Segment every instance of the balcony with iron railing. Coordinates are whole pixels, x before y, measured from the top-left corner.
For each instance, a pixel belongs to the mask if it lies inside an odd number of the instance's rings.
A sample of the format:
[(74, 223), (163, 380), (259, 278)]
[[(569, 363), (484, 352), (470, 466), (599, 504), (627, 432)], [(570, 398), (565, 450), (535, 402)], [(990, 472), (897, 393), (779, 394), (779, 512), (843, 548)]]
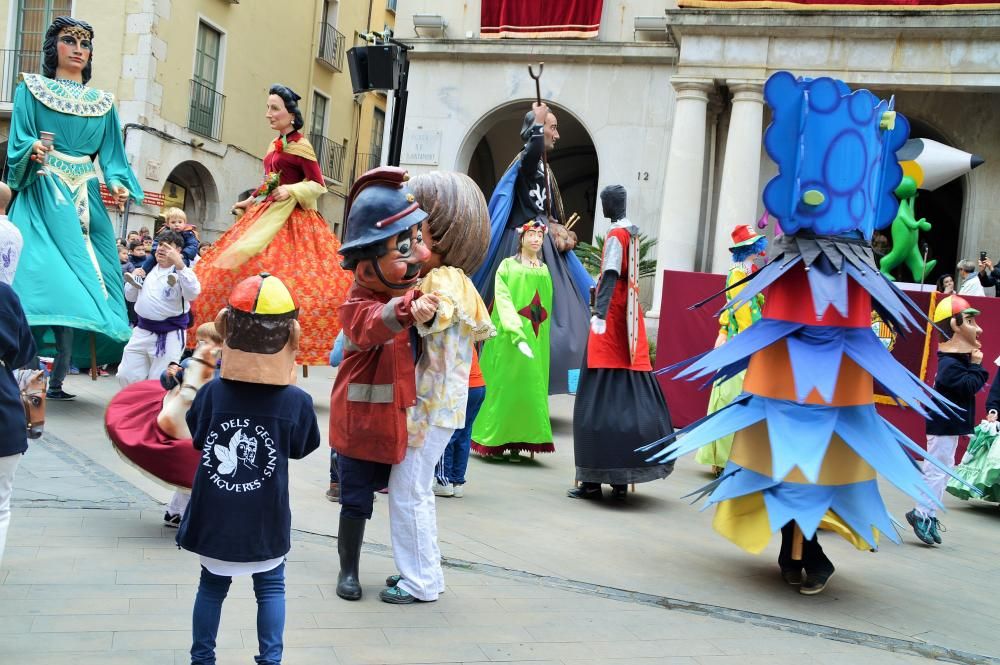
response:
[(325, 22), (321, 22), (319, 26), (320, 32), (319, 51), (318, 49), (317, 60), (323, 64), (337, 71), (342, 71), (346, 40), (344, 35), (337, 31), (335, 27), (329, 23)]
[(9, 111), (13, 100), (14, 92), (19, 82), (21, 73), (41, 73), (42, 55), (40, 51), (6, 50), (0, 50), (0, 91), (0, 109)]
[(355, 159), (355, 171), (352, 179), (356, 179), (364, 173), (379, 166), (381, 159), (381, 154), (375, 153), (357, 153)]
[(324, 177), (342, 184), (345, 180), (344, 167), (345, 167), (346, 147), (343, 143), (339, 143), (319, 134), (311, 134), (309, 139), (313, 146)]
[(225, 98), (223, 94), (196, 79), (191, 79), (191, 90), (188, 129), (195, 133), (214, 140), (220, 140), (221, 134)]

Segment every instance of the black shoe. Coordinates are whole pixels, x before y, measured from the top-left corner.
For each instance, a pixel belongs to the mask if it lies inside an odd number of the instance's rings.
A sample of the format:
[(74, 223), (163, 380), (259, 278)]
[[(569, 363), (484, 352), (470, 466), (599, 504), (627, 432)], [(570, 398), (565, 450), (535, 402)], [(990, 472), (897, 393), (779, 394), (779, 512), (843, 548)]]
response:
[(163, 520), (164, 526), (172, 528), (178, 528), (180, 524), (182, 515), (178, 514), (172, 514), (168, 512), (165, 512)]
[(611, 498), (618, 501), (625, 501), (627, 498), (627, 486), (618, 486), (612, 485)]
[(46, 393), (46, 399), (51, 400), (62, 401), (66, 401), (74, 399), (76, 395), (67, 393), (60, 388), (55, 390), (48, 390)]
[(781, 577), (786, 584), (793, 586), (801, 586), (803, 579), (803, 570), (800, 568), (787, 568), (781, 570)]
[(799, 589), (799, 593), (805, 595), (815, 595), (821, 593), (826, 587), (829, 580), (833, 575), (835, 571), (831, 570), (830, 571), (806, 573), (805, 577)]
[(340, 562), (340, 570), (336, 590), (338, 596), (346, 600), (359, 600), (362, 596), (362, 589), (359, 579), (359, 562), (366, 524), (367, 520), (351, 518), (341, 516), (339, 521), (338, 538), (338, 551)]
[(602, 490), (599, 487), (595, 489), (586, 488), (581, 486), (567, 491), (567, 496), (571, 498), (589, 500), (599, 500), (603, 498)]

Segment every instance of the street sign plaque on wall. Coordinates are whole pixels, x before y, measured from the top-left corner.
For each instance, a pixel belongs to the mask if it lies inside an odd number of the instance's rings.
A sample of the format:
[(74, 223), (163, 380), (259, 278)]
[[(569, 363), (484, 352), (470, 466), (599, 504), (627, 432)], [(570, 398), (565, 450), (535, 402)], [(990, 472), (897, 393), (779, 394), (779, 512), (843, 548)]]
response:
[(405, 133), (401, 163), (428, 165), (438, 165), (440, 152), (441, 132), (436, 130), (429, 130), (417, 129)]

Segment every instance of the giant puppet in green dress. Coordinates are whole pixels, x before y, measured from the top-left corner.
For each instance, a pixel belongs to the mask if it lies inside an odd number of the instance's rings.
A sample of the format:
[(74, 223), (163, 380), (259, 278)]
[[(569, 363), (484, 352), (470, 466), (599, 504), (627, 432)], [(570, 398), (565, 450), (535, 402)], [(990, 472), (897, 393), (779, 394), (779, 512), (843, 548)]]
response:
[[(141, 202), (142, 190), (128, 163), (112, 94), (88, 87), (93, 29), (83, 21), (59, 16), (46, 32), (43, 69), (47, 76), (27, 73), (15, 92), (8, 147), (9, 185), (17, 193), (8, 215), (24, 236), (24, 247), (13, 286), (21, 300), (29, 322), (40, 339), (40, 355), (55, 355), (51, 342), (41, 337), (49, 325), (96, 333), (97, 363), (117, 362), (130, 335), (114, 229), (100, 197), (98, 176), (94, 162), (96, 156), (108, 189), (123, 199), (129, 196)], [(85, 55), (80, 81), (54, 77), (65, 74), (63, 57), (79, 65), (64, 40)], [(78, 366), (89, 366), (90, 335), (76, 334), (72, 358)], [(43, 166), (31, 156), (39, 154), (40, 131), (54, 133), (54, 141)]]
[(495, 275), (494, 307), (491, 318), (498, 335), (485, 344), (480, 363), (488, 394), (473, 426), (471, 447), (473, 452), (485, 456), (495, 456), (509, 450), (515, 456), (518, 451), (539, 452), (554, 452), (554, 448), (548, 405), (550, 330), (553, 293), (552, 279), (545, 263), (539, 259), (546, 226), (538, 221), (530, 221), (517, 229), (521, 246), (518, 255), (504, 259), (500, 264)]

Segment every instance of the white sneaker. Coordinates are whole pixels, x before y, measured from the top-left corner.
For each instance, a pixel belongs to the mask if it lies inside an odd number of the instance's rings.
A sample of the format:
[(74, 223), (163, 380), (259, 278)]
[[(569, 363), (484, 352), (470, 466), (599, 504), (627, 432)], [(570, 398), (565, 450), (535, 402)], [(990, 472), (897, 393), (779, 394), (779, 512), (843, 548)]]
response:
[(455, 488), (451, 483), (442, 484), (436, 480), (432, 491), (435, 496), (446, 497), (453, 497), (455, 494)]
[(134, 275), (131, 273), (125, 273), (124, 276), (125, 281), (137, 289), (141, 289), (143, 285), (143, 280), (142, 276)]
[(464, 495), (464, 485), (453, 485), (453, 498), (462, 498)]
[(177, 279), (176, 274), (172, 273), (167, 276), (166, 280), (169, 286), (171, 287), (175, 286), (177, 282)]

